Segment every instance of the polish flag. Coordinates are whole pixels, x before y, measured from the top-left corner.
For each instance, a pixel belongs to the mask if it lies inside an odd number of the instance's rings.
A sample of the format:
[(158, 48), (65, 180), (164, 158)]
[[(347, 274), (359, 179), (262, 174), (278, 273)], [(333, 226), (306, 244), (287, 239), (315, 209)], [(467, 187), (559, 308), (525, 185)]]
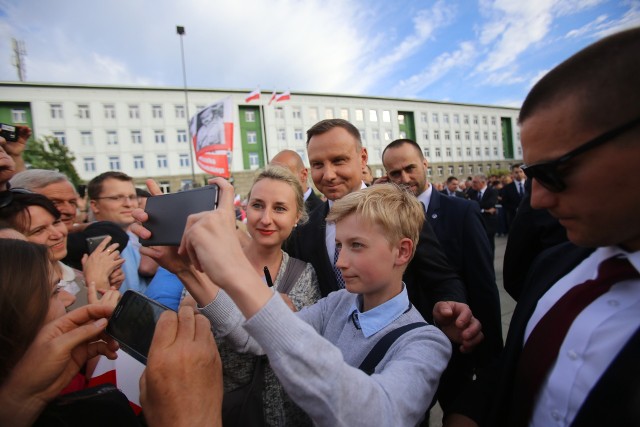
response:
[(272, 105), (271, 104), (275, 99), (276, 101), (277, 95), (277, 94), (275, 90), (274, 91), (268, 103), (268, 105)]
[(276, 102), (278, 102), (290, 100), (290, 92), (289, 90), (285, 92), (276, 96), (275, 101)]
[(132, 408), (136, 414), (141, 412), (139, 381), (146, 365), (144, 365), (123, 351), (117, 350), (118, 358), (114, 360), (110, 360), (103, 356), (100, 357), (92, 375), (88, 382), (88, 387), (92, 387), (107, 383), (117, 386), (127, 397)]
[(259, 100), (260, 98), (261, 93), (259, 89), (260, 88), (258, 88), (247, 94), (249, 95), (245, 98), (245, 102), (248, 103), (253, 100)]

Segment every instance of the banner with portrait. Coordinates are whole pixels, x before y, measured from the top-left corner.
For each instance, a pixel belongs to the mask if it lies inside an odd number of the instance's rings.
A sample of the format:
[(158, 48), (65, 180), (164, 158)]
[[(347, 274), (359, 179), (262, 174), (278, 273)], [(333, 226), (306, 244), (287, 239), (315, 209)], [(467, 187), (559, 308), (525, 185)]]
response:
[(229, 164), (229, 156), (233, 149), (233, 103), (230, 96), (205, 107), (191, 118), (190, 127), (197, 164), (202, 170), (210, 174), (230, 178)]

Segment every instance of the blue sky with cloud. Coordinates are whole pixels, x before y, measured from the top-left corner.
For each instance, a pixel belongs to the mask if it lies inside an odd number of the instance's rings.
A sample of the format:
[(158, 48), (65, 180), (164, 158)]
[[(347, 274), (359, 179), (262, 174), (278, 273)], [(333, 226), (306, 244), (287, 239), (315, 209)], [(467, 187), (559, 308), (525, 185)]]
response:
[(512, 0), (446, 1), (394, 0), (254, 0), (232, 1), (204, 0), (113, 0), (106, 2), (74, 0), (0, 0), (0, 81), (17, 81), (16, 69), (11, 65), (11, 37), (23, 40), (27, 50), (26, 63), (27, 81), (46, 82), (168, 86), (182, 86), (179, 37), (175, 33), (175, 25), (186, 26), (184, 41), (188, 83), (190, 87), (251, 90), (258, 86), (264, 91), (279, 90), (370, 95), (496, 105), (518, 106), (533, 83), (565, 58), (607, 34), (640, 25), (640, 0)]

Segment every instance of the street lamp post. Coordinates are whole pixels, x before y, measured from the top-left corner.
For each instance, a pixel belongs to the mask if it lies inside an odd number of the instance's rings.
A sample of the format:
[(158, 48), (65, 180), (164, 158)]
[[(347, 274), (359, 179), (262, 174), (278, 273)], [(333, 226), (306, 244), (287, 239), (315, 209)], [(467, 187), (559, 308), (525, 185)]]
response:
[(189, 106), (187, 86), (186, 73), (185, 60), (183, 42), (183, 37), (185, 33), (185, 29), (184, 26), (176, 26), (177, 33), (180, 37), (181, 56), (182, 62), (183, 79), (185, 100), (186, 116), (187, 126), (187, 130), (189, 137), (189, 145), (190, 149), (192, 181), (192, 187), (196, 186), (195, 170), (194, 166), (195, 160), (193, 144), (193, 135), (191, 134)]

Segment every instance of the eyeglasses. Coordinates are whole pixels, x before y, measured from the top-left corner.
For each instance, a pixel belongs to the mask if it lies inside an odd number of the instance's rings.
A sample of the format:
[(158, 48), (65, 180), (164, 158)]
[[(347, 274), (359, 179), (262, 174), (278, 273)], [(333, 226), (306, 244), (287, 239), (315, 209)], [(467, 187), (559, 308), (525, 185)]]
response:
[(586, 152), (602, 145), (614, 139), (625, 132), (640, 124), (640, 116), (634, 119), (602, 134), (591, 140), (579, 146), (573, 150), (554, 160), (539, 163), (532, 165), (522, 165), (522, 169), (529, 179), (534, 179), (541, 185), (551, 192), (560, 192), (565, 190), (567, 186), (565, 180), (565, 173), (558, 169), (575, 157)]
[(137, 201), (137, 195), (119, 195), (115, 196), (110, 196), (98, 197), (93, 200), (99, 200), (104, 199), (116, 202), (122, 203), (126, 201)]
[(13, 195), (14, 193), (25, 194), (34, 194), (33, 192), (27, 189), (21, 188), (10, 188), (10, 189), (0, 192), (0, 208), (4, 208), (10, 205), (13, 201), (14, 196)]

